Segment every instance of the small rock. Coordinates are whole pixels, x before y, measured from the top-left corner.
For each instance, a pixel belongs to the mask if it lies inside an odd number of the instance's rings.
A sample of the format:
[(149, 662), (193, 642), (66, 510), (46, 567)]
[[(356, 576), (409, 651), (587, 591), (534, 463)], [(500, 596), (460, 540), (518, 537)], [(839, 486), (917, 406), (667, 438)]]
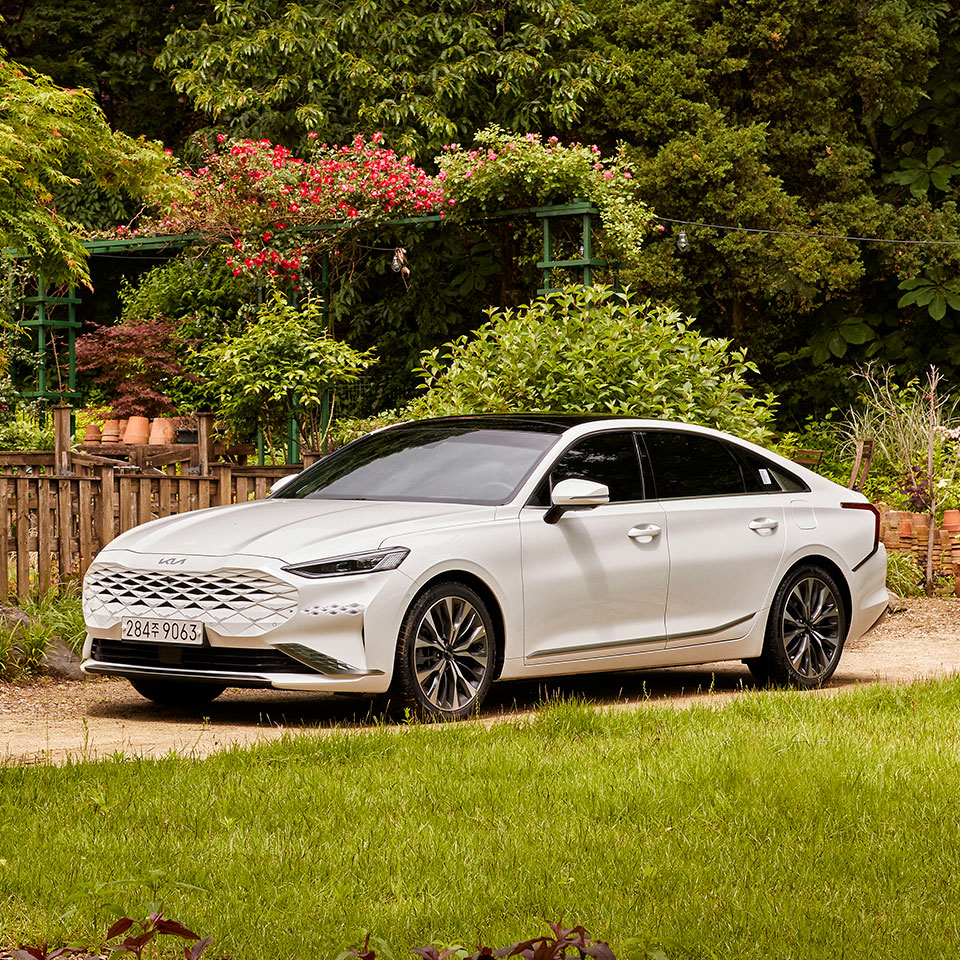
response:
[(68, 680), (81, 680), (85, 678), (80, 668), (81, 659), (65, 644), (60, 640), (54, 637), (49, 643), (43, 657), (43, 669), (46, 674), (53, 677)]
[(18, 607), (6, 606), (0, 606), (0, 628), (11, 633), (16, 637), (29, 628), (33, 621), (31, 617)]

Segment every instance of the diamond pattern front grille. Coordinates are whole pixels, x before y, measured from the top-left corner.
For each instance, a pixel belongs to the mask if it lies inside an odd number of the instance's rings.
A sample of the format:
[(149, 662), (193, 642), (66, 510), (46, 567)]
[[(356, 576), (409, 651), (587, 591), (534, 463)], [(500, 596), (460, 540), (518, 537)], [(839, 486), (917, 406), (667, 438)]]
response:
[(292, 618), (297, 608), (298, 592), (296, 588), (268, 574), (249, 570), (231, 569), (208, 573), (142, 571), (115, 565), (106, 565), (88, 573), (84, 583), (84, 614), (90, 626), (113, 627), (124, 616), (199, 620), (226, 636), (243, 637), (261, 636)]

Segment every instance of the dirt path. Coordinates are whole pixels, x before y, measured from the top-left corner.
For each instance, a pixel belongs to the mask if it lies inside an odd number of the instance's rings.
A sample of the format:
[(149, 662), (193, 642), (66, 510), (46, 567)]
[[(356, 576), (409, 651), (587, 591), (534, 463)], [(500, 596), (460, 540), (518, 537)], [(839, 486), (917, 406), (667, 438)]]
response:
[[(250, 744), (274, 739), (287, 732), (368, 724), (368, 703), (293, 693), (231, 690), (198, 714), (155, 706), (139, 697), (125, 681), (104, 679), (72, 683), (41, 682), (27, 685), (0, 685), (0, 763), (53, 763), (69, 757), (100, 757), (120, 753), (129, 756), (161, 756), (171, 752), (202, 757), (235, 744)], [(847, 647), (829, 691), (871, 682), (899, 683), (960, 672), (960, 599), (905, 600), (902, 610), (890, 616), (875, 632)], [(650, 702), (681, 706), (694, 702), (722, 703), (752, 685), (748, 672), (739, 662), (618, 674), (595, 675), (545, 683), (519, 682), (495, 685), (483, 713), (489, 721), (531, 710), (551, 691), (635, 709)]]

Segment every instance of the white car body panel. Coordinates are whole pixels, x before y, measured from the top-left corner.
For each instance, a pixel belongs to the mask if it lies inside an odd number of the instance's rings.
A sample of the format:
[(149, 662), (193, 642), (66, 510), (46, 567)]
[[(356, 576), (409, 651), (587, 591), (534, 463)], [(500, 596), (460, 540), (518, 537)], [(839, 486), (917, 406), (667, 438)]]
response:
[(665, 528), (664, 510), (657, 502), (608, 503), (588, 510), (568, 512), (557, 524), (544, 523), (544, 508), (526, 507), (520, 513), (520, 552), (524, 595), (523, 652), (527, 660), (575, 661), (662, 649), (666, 644), (664, 615), (669, 571), (667, 540), (659, 534), (641, 540), (628, 535), (637, 526)]

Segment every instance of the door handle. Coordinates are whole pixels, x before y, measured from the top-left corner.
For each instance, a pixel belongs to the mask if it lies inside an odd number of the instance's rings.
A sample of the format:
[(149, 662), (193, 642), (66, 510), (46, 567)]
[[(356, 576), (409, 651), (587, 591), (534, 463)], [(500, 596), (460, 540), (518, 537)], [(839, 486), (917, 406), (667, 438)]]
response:
[(779, 522), (773, 518), (765, 517), (752, 519), (748, 525), (750, 529), (762, 536), (769, 536), (778, 528)]
[(642, 543), (649, 543), (662, 532), (661, 527), (655, 524), (641, 524), (633, 527), (627, 532), (628, 537)]

